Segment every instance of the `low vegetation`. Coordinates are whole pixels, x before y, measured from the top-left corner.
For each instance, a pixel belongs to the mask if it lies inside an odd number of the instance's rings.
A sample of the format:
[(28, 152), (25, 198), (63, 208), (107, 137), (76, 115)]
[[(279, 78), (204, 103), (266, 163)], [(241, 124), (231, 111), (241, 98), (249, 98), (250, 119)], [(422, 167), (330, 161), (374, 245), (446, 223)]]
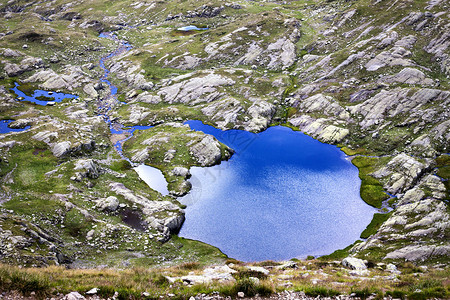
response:
[(44, 268), (21, 268), (5, 265), (0, 265), (0, 287), (3, 292), (11, 293), (15, 291), (25, 296), (34, 295), (39, 298), (47, 297), (58, 294), (66, 294), (72, 291), (77, 291), (82, 294), (94, 288), (98, 289), (97, 295), (105, 298), (112, 297), (116, 292), (120, 299), (154, 299), (158, 298), (185, 299), (199, 294), (216, 295), (236, 297), (239, 292), (243, 292), (247, 296), (269, 296), (278, 291), (287, 290), (295, 292), (302, 292), (309, 297), (331, 297), (346, 294), (365, 299), (374, 295), (378, 298), (385, 296), (413, 299), (445, 298), (450, 295), (450, 285), (445, 279), (450, 273), (439, 268), (424, 269), (407, 264), (399, 266), (400, 275), (393, 275), (397, 280), (392, 280), (392, 275), (381, 267), (375, 266), (371, 268), (369, 278), (378, 279), (361, 281), (353, 276), (349, 275), (349, 271), (335, 264), (316, 260), (310, 261), (296, 261), (297, 268), (282, 270), (267, 263), (266, 269), (270, 271), (269, 275), (246, 269), (246, 264), (231, 264), (232, 268), (240, 270), (233, 275), (236, 281), (225, 283), (212, 282), (207, 284), (186, 285), (180, 280), (174, 282), (170, 280), (171, 276), (180, 276), (189, 272), (200, 274), (203, 268), (196, 263), (185, 263), (170, 268), (150, 269), (137, 267), (124, 270), (103, 269), (91, 270), (72, 270), (57, 266)]
[(377, 179), (370, 175), (374, 170), (374, 166), (379, 163), (379, 159), (371, 157), (358, 156), (352, 159), (352, 163), (359, 169), (359, 176), (361, 180), (361, 185), (360, 194), (362, 199), (368, 204), (377, 208), (381, 208), (383, 201), (389, 198), (389, 197), (385, 192), (381, 183)]

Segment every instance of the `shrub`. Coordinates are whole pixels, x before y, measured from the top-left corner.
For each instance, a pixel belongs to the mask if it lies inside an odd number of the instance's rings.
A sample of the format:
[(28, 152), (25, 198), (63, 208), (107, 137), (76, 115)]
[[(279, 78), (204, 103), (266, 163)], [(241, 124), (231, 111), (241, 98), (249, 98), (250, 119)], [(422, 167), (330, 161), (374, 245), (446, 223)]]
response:
[(258, 295), (263, 296), (267, 296), (271, 295), (274, 291), (273, 287), (266, 283), (256, 283), (252, 279), (245, 278), (237, 280), (235, 284), (221, 287), (220, 293), (226, 296), (236, 296), (238, 292), (243, 292), (246, 297), (252, 297), (258, 294)]
[(50, 290), (50, 286), (48, 278), (45, 276), (40, 276), (33, 274), (24, 272), (20, 270), (13, 267), (5, 266), (0, 267), (0, 290), (5, 291), (17, 291), (24, 295), (28, 295), (32, 292), (35, 292), (39, 296), (43, 296), (49, 294)]
[(391, 296), (393, 298), (405, 299), (406, 293), (403, 291), (397, 290), (393, 290), (395, 291), (388, 291), (386, 292), (386, 296)]
[(308, 287), (303, 290), (306, 295), (308, 296), (315, 297), (319, 296), (326, 297), (331, 297), (336, 296), (340, 294), (340, 292), (332, 289), (328, 289), (324, 287)]

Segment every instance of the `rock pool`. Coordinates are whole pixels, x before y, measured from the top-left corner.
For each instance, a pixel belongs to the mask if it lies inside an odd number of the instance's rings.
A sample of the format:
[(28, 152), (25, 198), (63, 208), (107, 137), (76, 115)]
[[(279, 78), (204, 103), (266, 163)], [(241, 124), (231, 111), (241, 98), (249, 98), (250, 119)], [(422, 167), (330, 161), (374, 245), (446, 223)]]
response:
[(9, 127), (9, 124), (15, 120), (7, 119), (5, 120), (0, 120), (0, 134), (3, 134), (13, 132), (20, 132), (28, 129), (32, 126), (26, 126), (23, 128), (13, 128)]
[(214, 135), (220, 141), (233, 148), (236, 152), (230, 160), (209, 168), (191, 167), (193, 190), (179, 201), (186, 205), (186, 220), (179, 235), (183, 237), (202, 241), (217, 247), (230, 257), (245, 261), (282, 260), (311, 255), (324, 255), (349, 245), (359, 238), (360, 234), (369, 223), (376, 210), (363, 202), (359, 195), (360, 183), (357, 169), (336, 146), (321, 143), (306, 135), (281, 126), (272, 127), (258, 134), (237, 130), (222, 131), (196, 121), (189, 121), (190, 128)]
[(15, 82), (15, 87), (11, 89), (14, 91), (17, 96), (17, 99), (22, 99), (19, 101), (24, 101), (34, 103), (39, 105), (46, 106), (50, 102), (60, 103), (63, 99), (76, 99), (79, 97), (75, 95), (49, 91), (39, 90), (35, 90), (31, 96), (27, 95), (19, 89), (19, 83)]

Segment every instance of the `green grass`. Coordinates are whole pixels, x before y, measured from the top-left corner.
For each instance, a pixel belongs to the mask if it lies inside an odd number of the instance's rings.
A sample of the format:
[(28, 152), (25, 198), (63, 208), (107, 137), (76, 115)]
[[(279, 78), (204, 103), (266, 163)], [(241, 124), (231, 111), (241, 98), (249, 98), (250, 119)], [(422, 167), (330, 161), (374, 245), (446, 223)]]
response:
[(378, 162), (376, 158), (358, 156), (353, 159), (352, 162), (359, 170), (359, 176), (361, 180), (361, 185), (360, 194), (362, 199), (368, 204), (372, 206), (377, 208), (381, 208), (383, 201), (389, 198), (389, 197), (384, 191), (382, 184), (376, 179), (368, 174), (374, 171), (374, 167)]
[(371, 222), (361, 234), (360, 237), (364, 239), (366, 239), (377, 232), (377, 231), (384, 222), (390, 217), (391, 213), (383, 214), (379, 213), (375, 213)]
[(43, 297), (50, 294), (50, 281), (48, 277), (43, 277), (35, 274), (31, 274), (27, 271), (23, 271), (15, 267), (2, 266), (0, 269), (0, 291), (18, 291), (24, 295), (29, 296), (33, 292), (39, 297)]
[[(251, 273), (245, 273), (246, 268), (244, 264), (236, 263), (232, 268), (238, 271), (235, 282), (220, 283), (216, 282), (186, 286), (179, 280), (170, 283), (165, 276), (176, 277), (184, 276), (190, 273), (200, 275), (205, 267), (195, 263), (186, 263), (176, 266), (152, 269), (140, 267), (131, 267), (123, 269), (69, 269), (59, 266), (55, 266), (44, 268), (21, 268), (0, 264), (0, 289), (4, 292), (10, 292), (14, 290), (23, 295), (29, 295), (34, 291), (39, 298), (47, 297), (59, 293), (66, 294), (73, 291), (77, 291), (83, 295), (89, 290), (95, 287), (99, 289), (98, 295), (105, 298), (113, 296), (116, 291), (122, 299), (144, 299), (142, 292), (148, 292), (152, 299), (162, 297), (167, 298), (169, 293), (174, 294), (173, 299), (186, 299), (199, 294), (229, 296), (235, 298), (238, 292), (243, 292), (247, 298), (258, 294), (262, 297), (268, 297), (276, 291), (280, 292), (286, 289), (283, 281), (278, 280), (280, 275), (289, 275), (292, 286), (288, 289), (295, 292), (302, 292), (311, 297), (332, 297), (354, 293), (359, 299), (366, 299), (374, 294), (378, 298), (385, 296), (391, 296), (397, 298), (420, 299), (428, 299), (433, 298), (446, 299), (449, 295), (448, 275), (449, 271), (431, 267), (425, 271), (420, 271), (420, 276), (415, 273), (407, 272), (410, 268), (419, 269), (411, 263), (397, 265), (402, 273), (396, 281), (385, 277), (391, 273), (375, 268), (371, 269), (369, 277), (377, 280), (362, 280), (346, 273), (340, 265), (326, 261), (305, 261), (297, 260), (299, 269), (279, 270), (271, 268), (268, 277), (261, 277), (259, 281), (251, 278), (256, 276)], [(313, 273), (317, 276), (322, 273), (328, 274), (319, 279), (317, 284), (311, 284), (311, 278), (302, 276), (306, 273)]]
[(450, 155), (442, 155), (436, 159), (436, 165), (438, 169), (436, 173), (436, 175), (437, 175), (442, 178), (448, 180), (450, 179)]
[(353, 244), (346, 247), (347, 248), (337, 250), (330, 254), (319, 257), (319, 260), (323, 261), (334, 260), (339, 260), (344, 258), (348, 256), (350, 249), (356, 244)]
[(145, 69), (145, 77), (150, 80), (159, 81), (166, 78), (176, 75), (180, 75), (188, 73), (187, 71), (171, 68), (166, 68), (155, 65), (152, 61), (152, 59), (148, 59), (143, 62), (141, 66), (144, 71)]

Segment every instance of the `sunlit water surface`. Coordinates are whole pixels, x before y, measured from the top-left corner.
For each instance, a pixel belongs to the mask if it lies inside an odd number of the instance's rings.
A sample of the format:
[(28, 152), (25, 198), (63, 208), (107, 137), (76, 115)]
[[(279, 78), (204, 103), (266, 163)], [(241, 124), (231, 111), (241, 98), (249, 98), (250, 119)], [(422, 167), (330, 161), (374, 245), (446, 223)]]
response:
[(222, 131), (195, 121), (189, 121), (190, 128), (214, 135), (220, 141), (232, 147), (236, 152), (230, 160), (217, 166), (207, 168), (191, 167), (193, 190), (180, 201), (186, 205), (186, 220), (180, 232), (180, 236), (205, 242), (219, 248), (230, 257), (245, 261), (281, 260), (310, 255), (323, 255), (345, 247), (357, 240), (360, 234), (369, 223), (375, 210), (362, 201), (359, 194), (360, 182), (358, 171), (337, 147), (321, 143), (303, 134), (282, 126), (272, 127), (261, 133), (257, 134), (236, 130)]

